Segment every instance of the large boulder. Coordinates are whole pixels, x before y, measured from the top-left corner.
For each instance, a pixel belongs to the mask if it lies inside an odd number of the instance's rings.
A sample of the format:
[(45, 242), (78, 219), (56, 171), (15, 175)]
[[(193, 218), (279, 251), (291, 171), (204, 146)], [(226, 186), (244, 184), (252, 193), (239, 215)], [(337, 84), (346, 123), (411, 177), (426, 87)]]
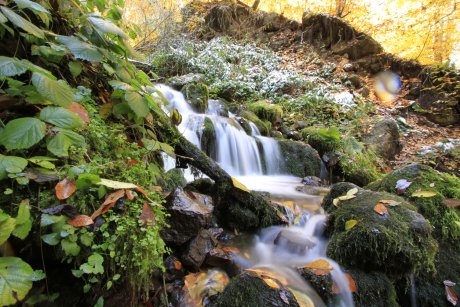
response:
[(194, 107), (197, 112), (201, 113), (205, 113), (208, 107), (209, 91), (207, 85), (203, 83), (191, 83), (184, 86), (181, 91), (186, 99), (190, 101), (191, 105)]
[(358, 31), (345, 21), (339, 18), (322, 14), (313, 15), (305, 14), (302, 19), (302, 26), (304, 33), (303, 35), (304, 39), (310, 42), (317, 42), (323, 45), (334, 53), (340, 55), (348, 54), (349, 58), (353, 60), (359, 59), (369, 55), (381, 53), (383, 49), (381, 45), (368, 35)]
[(185, 75), (180, 76), (172, 77), (167, 80), (168, 85), (172, 86), (174, 88), (179, 91), (185, 86), (192, 83), (198, 83), (203, 82), (205, 78), (203, 74), (194, 73), (190, 73)]
[(162, 229), (162, 236), (165, 241), (177, 245), (181, 245), (197, 235), (201, 229), (210, 227), (212, 218), (213, 208), (213, 202), (210, 196), (188, 191), (185, 192), (182, 188), (176, 188), (166, 199), (166, 204), (165, 206), (169, 215), (167, 221), (169, 228)]
[(285, 166), (287, 172), (299, 177), (313, 176), (320, 177), (321, 160), (319, 155), (316, 150), (309, 145), (299, 142), (288, 140), (280, 140), (279, 143), (281, 154), (284, 159)]
[(374, 149), (377, 155), (388, 160), (393, 160), (397, 154), (401, 152), (403, 146), (400, 140), (399, 129), (397, 122), (392, 117), (378, 117), (370, 120), (362, 126), (362, 135), (361, 140), (365, 143), (370, 144)]
[[(391, 276), (407, 276), (417, 270), (428, 270), (433, 269), (434, 256), (437, 250), (437, 245), (431, 234), (431, 225), (416, 211), (415, 207), (408, 203), (403, 199), (393, 194), (382, 192), (376, 192), (362, 189), (350, 183), (340, 183), (333, 186), (330, 193), (326, 196), (323, 202), (323, 207), (329, 214), (327, 231), (330, 235), (330, 240), (327, 250), (327, 255), (341, 264), (348, 268), (358, 269), (366, 271), (377, 271), (385, 273)], [(335, 200), (355, 189), (354, 197), (344, 197), (340, 200)]]

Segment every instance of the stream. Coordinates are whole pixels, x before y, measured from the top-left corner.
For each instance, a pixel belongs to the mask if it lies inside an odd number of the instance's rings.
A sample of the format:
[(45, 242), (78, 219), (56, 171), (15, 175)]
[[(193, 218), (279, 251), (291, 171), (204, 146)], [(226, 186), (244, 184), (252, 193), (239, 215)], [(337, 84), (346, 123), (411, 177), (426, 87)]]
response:
[[(182, 121), (178, 129), (188, 140), (203, 150), (203, 133), (206, 117), (212, 122), (215, 132), (215, 146), (213, 159), (226, 171), (251, 190), (270, 193), (271, 200), (287, 207), (289, 226), (275, 226), (263, 229), (256, 235), (243, 237), (244, 244), (236, 242), (232, 243), (241, 250), (241, 255), (234, 260), (244, 269), (254, 269), (272, 273), (283, 278), (287, 283), (288, 287), (303, 294), (306, 306), (326, 306), (318, 294), (314, 291), (295, 269), (304, 266), (318, 259), (325, 259), (332, 267), (331, 276), (340, 291), (336, 306), (354, 306), (352, 295), (349, 290), (348, 278), (336, 262), (326, 256), (327, 239), (322, 235), (326, 216), (321, 208), (322, 196), (310, 195), (295, 189), (302, 185), (302, 178), (293, 176), (285, 171), (284, 162), (278, 143), (275, 139), (262, 136), (254, 123), (249, 122), (251, 130), (250, 135), (245, 131), (234, 114), (225, 112), (218, 100), (210, 100), (206, 114), (196, 113), (181, 93), (165, 85), (157, 85), (156, 89), (160, 91), (169, 102), (169, 110), (177, 109), (182, 116)], [(165, 171), (175, 167), (175, 160), (164, 155)], [(196, 179), (188, 168), (183, 173), (188, 182)]]

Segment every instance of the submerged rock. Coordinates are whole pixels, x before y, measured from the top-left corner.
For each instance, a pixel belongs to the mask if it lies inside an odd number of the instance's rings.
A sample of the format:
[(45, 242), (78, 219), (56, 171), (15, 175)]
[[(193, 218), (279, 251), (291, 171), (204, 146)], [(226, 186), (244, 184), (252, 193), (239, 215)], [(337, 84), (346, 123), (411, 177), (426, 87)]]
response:
[(303, 229), (291, 228), (285, 228), (280, 231), (276, 237), (274, 241), (275, 246), (285, 249), (292, 253), (304, 254), (306, 250), (313, 248), (317, 243), (311, 238), (305, 236)]
[(192, 192), (186, 192), (181, 188), (176, 188), (166, 199), (166, 206), (169, 216), (166, 222), (171, 226), (162, 230), (162, 236), (165, 241), (178, 245), (182, 245), (193, 237), (197, 235), (201, 229), (210, 227), (211, 223), (213, 208), (213, 203), (210, 196)]
[(314, 176), (319, 177), (320, 175), (321, 160), (316, 150), (309, 145), (299, 142), (288, 140), (280, 140), (279, 143), (281, 154), (284, 159), (286, 170), (290, 173), (294, 175), (299, 177)]
[(401, 152), (403, 146), (400, 140), (399, 129), (397, 122), (392, 118), (388, 117), (386, 118), (378, 117), (371, 120), (363, 125), (363, 129), (362, 141), (369, 144), (375, 148), (375, 152), (380, 156), (384, 158), (389, 160), (393, 160), (397, 154)]
[(182, 258), (184, 265), (188, 266), (194, 271), (198, 271), (201, 266), (204, 262), (208, 253), (217, 245), (216, 239), (212, 235), (208, 230), (201, 230), (198, 235), (189, 242), (185, 248), (181, 258)]
[[(387, 193), (380, 193), (362, 189), (350, 183), (340, 183), (333, 186), (330, 192), (323, 202), (324, 209), (330, 214), (327, 231), (330, 236), (330, 240), (327, 251), (328, 256), (348, 268), (360, 269), (366, 271), (378, 271), (386, 273), (392, 276), (406, 276), (417, 270), (432, 270), (434, 257), (438, 247), (431, 234), (431, 225), (416, 211), (415, 207), (408, 203), (398, 196)], [(351, 189), (358, 189), (355, 194), (337, 202), (338, 197), (346, 195)]]

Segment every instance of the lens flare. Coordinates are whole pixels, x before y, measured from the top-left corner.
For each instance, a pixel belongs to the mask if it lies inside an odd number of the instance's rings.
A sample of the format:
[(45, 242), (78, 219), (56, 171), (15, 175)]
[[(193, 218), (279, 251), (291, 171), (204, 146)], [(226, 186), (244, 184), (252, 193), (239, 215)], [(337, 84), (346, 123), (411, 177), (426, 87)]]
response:
[(386, 71), (378, 74), (375, 79), (375, 92), (378, 98), (383, 101), (390, 101), (396, 98), (400, 91), (401, 87), (401, 83), (400, 78), (397, 74), (390, 71)]

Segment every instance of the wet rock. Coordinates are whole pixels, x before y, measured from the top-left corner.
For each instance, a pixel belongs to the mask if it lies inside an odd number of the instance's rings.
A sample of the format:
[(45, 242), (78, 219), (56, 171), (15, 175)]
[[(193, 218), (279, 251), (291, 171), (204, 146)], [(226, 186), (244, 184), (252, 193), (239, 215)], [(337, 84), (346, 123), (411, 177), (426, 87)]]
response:
[(393, 118), (387, 117), (383, 118), (381, 117), (377, 117), (364, 124), (362, 128), (363, 132), (362, 137), (362, 141), (371, 145), (375, 150), (378, 155), (388, 160), (393, 160), (397, 154), (401, 152), (402, 148), (402, 144), (400, 140), (399, 127), (397, 123)]
[(187, 192), (180, 188), (176, 188), (166, 199), (166, 208), (169, 215), (167, 222), (171, 226), (162, 230), (162, 236), (165, 241), (177, 245), (181, 245), (197, 235), (201, 229), (210, 227), (211, 223), (213, 208), (213, 203), (210, 196), (192, 192)]
[(361, 78), (357, 75), (352, 75), (347, 78), (350, 83), (351, 83), (354, 88), (358, 89), (362, 88), (363, 84)]
[(260, 277), (253, 273), (245, 272), (240, 275), (232, 279), (223, 292), (217, 296), (214, 302), (209, 306), (214, 307), (231, 307), (240, 306), (263, 307), (299, 306), (292, 292), (283, 286), (278, 282), (274, 280), (272, 281), (278, 284), (279, 288), (271, 287)]
[[(329, 214), (329, 218), (327, 230), (331, 237), (327, 250), (327, 255), (347, 268), (353, 268), (368, 271), (379, 271), (395, 276), (406, 276), (418, 268), (432, 268), (437, 246), (431, 234), (431, 228), (428, 222), (417, 212), (415, 207), (402, 198), (392, 194), (365, 190), (349, 183), (340, 183), (333, 186), (330, 193), (326, 196), (323, 202), (323, 207)], [(359, 189), (354, 198), (340, 201), (334, 205), (333, 200), (344, 195), (353, 188)], [(377, 203), (384, 207), (386, 212), (380, 214), (374, 210)], [(346, 230), (346, 223), (352, 219), (358, 222), (350, 229)]]
[(199, 83), (204, 81), (204, 76), (203, 74), (193, 73), (192, 73), (184, 75), (170, 78), (167, 82), (168, 84), (169, 85), (175, 89), (180, 91), (184, 86), (189, 84), (192, 83)]
[(217, 244), (216, 240), (208, 230), (201, 230), (198, 235), (189, 242), (186, 246), (181, 258), (184, 264), (189, 267), (194, 271), (198, 271), (201, 266), (206, 258), (207, 255)]
[(164, 262), (165, 272), (165, 280), (168, 282), (179, 279), (183, 278), (185, 274), (185, 271), (182, 264), (179, 260), (179, 259), (172, 255), (171, 255), (166, 258)]
[(208, 178), (199, 178), (187, 184), (184, 188), (184, 190), (195, 192), (207, 195), (212, 195), (214, 191), (214, 181)]
[(302, 192), (307, 194), (310, 195), (315, 195), (322, 196), (326, 195), (329, 191), (329, 188), (324, 187), (314, 186), (302, 185), (304, 186), (300, 186), (296, 187), (296, 191)]
[(279, 142), (281, 153), (284, 159), (285, 165), (288, 172), (296, 176), (300, 177), (311, 176), (315, 176), (319, 177), (320, 175), (321, 160), (317, 152), (309, 145), (299, 142), (288, 140), (280, 140)]
[(223, 270), (231, 277), (241, 274), (242, 270), (238, 263), (234, 261), (236, 256), (239, 255), (239, 251), (237, 249), (230, 247), (225, 247), (217, 246), (209, 252), (206, 258), (205, 263), (210, 266), (219, 268)]
[(309, 126), (308, 125), (305, 121), (297, 121), (295, 124), (294, 128), (297, 130), (300, 130), (305, 128)]
[(201, 139), (201, 147), (204, 152), (211, 158), (215, 159), (217, 158), (216, 145), (216, 134), (215, 130), (214, 125), (211, 120), (207, 117), (206, 117), (204, 121)]
[(191, 105), (194, 107), (197, 112), (201, 113), (205, 113), (208, 107), (209, 93), (208, 87), (203, 83), (192, 83), (184, 86), (181, 91), (186, 99), (190, 101)]
[(280, 231), (274, 241), (274, 244), (279, 247), (287, 250), (291, 253), (303, 254), (308, 250), (313, 248), (316, 244), (312, 238), (305, 236), (303, 229), (291, 228), (287, 228)]
[(321, 185), (321, 179), (319, 177), (313, 176), (307, 176), (302, 179), (302, 183), (306, 185), (312, 186), (316, 186), (316, 187)]

